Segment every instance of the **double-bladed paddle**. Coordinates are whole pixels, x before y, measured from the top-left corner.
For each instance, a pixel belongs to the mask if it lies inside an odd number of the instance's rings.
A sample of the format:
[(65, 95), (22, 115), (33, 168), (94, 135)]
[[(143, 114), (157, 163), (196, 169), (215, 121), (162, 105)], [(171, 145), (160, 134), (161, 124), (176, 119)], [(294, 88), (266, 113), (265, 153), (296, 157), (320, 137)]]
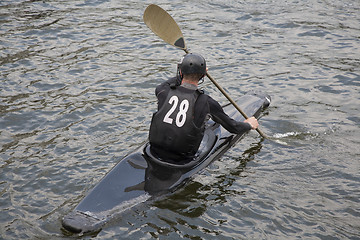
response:
[[(187, 49), (183, 35), (178, 25), (172, 17), (163, 9), (155, 4), (150, 4), (146, 9), (143, 16), (143, 19), (146, 25), (157, 35), (166, 42), (174, 46), (183, 50), (187, 53), (190, 53)], [(208, 72), (206, 75), (211, 81), (220, 91), (231, 103), (242, 115), (246, 120), (248, 117), (239, 107), (225, 91), (210, 75)], [(255, 130), (263, 137), (267, 139), (269, 138), (258, 128)]]

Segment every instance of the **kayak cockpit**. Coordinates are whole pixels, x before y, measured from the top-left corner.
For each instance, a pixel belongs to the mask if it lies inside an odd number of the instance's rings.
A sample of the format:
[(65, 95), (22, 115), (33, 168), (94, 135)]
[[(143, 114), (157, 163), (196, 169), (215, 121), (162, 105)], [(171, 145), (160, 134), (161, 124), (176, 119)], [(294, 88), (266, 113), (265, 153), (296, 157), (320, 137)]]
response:
[(217, 137), (212, 130), (206, 130), (202, 142), (197, 153), (193, 159), (185, 163), (179, 164), (169, 161), (171, 160), (162, 159), (157, 156), (151, 151), (150, 144), (146, 144), (144, 148), (144, 157), (146, 160), (148, 166), (145, 171), (145, 183), (144, 190), (152, 195), (156, 195), (160, 193), (172, 191), (180, 186), (185, 183), (185, 180), (189, 178), (188, 173), (195, 169), (206, 160), (217, 140)]
[(217, 139), (217, 138), (213, 131), (208, 130), (204, 132), (204, 136), (200, 145), (199, 149), (196, 154), (192, 159), (185, 161), (181, 161), (178, 163), (171, 160), (173, 159), (161, 158), (152, 151), (149, 143), (145, 145), (144, 151), (145, 159), (146, 159), (148, 163), (157, 165), (160, 167), (164, 167), (174, 169), (179, 169), (188, 170), (197, 166), (209, 153), (213, 147)]

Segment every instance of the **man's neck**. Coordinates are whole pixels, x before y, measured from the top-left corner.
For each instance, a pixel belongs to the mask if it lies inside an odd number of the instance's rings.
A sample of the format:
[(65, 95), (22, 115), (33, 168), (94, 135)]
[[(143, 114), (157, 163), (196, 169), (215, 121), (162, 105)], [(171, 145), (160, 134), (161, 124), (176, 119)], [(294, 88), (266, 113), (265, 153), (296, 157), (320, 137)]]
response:
[(185, 78), (182, 80), (182, 84), (186, 84), (184, 83), (189, 84), (191, 84), (196, 86), (197, 87), (198, 86), (198, 82), (196, 81), (192, 81)]

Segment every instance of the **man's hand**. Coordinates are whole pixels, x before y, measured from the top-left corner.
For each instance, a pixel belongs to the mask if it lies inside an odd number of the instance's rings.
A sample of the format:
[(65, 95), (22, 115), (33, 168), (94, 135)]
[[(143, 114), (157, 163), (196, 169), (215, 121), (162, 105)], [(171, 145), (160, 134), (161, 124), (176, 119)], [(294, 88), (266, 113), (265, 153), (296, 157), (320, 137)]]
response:
[(247, 119), (243, 122), (249, 123), (251, 125), (252, 129), (254, 129), (258, 128), (259, 124), (256, 118), (255, 117), (251, 117)]

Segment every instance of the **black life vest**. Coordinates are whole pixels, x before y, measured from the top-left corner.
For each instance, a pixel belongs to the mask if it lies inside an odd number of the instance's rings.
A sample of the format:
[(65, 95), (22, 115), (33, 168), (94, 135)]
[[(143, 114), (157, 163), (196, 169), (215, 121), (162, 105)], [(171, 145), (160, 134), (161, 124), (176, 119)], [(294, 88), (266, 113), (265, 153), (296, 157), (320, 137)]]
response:
[(180, 86), (175, 88), (171, 88), (168, 93), (166, 100), (162, 106), (159, 106), (159, 110), (153, 114), (152, 120), (149, 133), (149, 138), (151, 146), (180, 156), (187, 157), (194, 156), (202, 140), (204, 132), (204, 125), (198, 127), (194, 122), (194, 116), (195, 104), (201, 92), (197, 90), (191, 90)]

